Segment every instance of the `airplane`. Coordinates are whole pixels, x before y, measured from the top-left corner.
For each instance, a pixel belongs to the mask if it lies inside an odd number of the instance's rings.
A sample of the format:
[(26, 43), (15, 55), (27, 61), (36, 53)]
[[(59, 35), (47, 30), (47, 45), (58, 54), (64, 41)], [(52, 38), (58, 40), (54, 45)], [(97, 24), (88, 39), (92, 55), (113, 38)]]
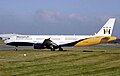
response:
[(90, 46), (100, 44), (109, 42), (117, 39), (118, 38), (114, 36), (110, 36), (112, 35), (113, 28), (115, 23), (115, 18), (110, 18), (106, 23), (100, 30), (99, 32), (94, 35), (17, 35), (13, 36), (8, 39), (4, 41), (7, 45), (16, 46), (16, 47), (21, 46), (33, 46), (35, 50), (36, 49), (43, 49), (48, 48), (46, 49), (51, 49), (51, 51), (55, 51), (57, 48), (59, 51), (63, 51), (63, 48), (61, 47), (70, 46)]

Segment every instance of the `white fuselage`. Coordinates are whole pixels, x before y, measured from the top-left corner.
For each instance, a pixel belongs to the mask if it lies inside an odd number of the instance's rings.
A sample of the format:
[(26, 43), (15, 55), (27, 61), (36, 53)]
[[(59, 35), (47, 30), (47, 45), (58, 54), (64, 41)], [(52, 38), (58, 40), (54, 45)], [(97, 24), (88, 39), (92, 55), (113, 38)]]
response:
[(44, 40), (50, 38), (50, 40), (51, 40), (58, 45), (68, 44), (69, 43), (84, 39), (91, 37), (94, 37), (91, 35), (18, 35), (14, 36), (4, 42), (7, 44), (7, 43), (16, 42), (20, 42), (33, 43), (43, 43)]

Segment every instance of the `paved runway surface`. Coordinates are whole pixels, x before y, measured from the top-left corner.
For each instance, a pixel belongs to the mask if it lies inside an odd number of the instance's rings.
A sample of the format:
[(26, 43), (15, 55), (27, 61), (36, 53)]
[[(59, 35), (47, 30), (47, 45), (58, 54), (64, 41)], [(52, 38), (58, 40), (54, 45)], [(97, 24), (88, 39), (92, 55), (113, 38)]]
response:
[[(108, 47), (112, 48), (115, 47), (113, 48), (118, 47), (120, 47), (120, 44), (101, 44), (99, 45), (92, 46), (82, 47), (75, 47), (78, 48), (103, 48)], [(5, 45), (7, 46), (0, 46), (0, 50), (15, 50), (15, 47), (13, 46), (9, 46)], [(18, 49), (33, 49), (33, 46), (19, 46)]]
[[(15, 47), (13, 46), (0, 46), (0, 50), (15, 50)], [(33, 49), (33, 47), (31, 46), (22, 46), (18, 47), (18, 49)]]

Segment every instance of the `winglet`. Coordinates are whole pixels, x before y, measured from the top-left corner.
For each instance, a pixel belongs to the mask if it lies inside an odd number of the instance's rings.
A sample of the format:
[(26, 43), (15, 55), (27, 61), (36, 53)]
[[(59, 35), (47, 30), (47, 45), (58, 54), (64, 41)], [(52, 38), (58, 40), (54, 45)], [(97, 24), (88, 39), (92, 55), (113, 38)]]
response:
[(115, 18), (110, 18), (106, 23), (95, 36), (111, 36), (112, 34), (113, 29), (115, 22)]

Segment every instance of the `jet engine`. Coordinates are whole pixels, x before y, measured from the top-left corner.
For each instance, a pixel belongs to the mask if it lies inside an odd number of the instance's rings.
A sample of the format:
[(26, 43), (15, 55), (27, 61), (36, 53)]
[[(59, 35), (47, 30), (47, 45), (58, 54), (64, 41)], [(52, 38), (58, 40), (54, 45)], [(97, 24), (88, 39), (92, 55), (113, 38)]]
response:
[(43, 44), (39, 43), (37, 43), (33, 45), (34, 47), (34, 49), (44, 49), (45, 48)]
[(62, 46), (59, 46), (51, 40), (50, 39), (50, 38), (46, 39), (45, 39), (41, 45), (41, 43), (37, 43), (33, 45), (34, 47), (34, 49), (45, 49), (43, 48), (51, 49), (51, 51), (56, 51), (54, 50), (59, 48), (59, 51), (63, 51), (64, 50), (60, 47)]

